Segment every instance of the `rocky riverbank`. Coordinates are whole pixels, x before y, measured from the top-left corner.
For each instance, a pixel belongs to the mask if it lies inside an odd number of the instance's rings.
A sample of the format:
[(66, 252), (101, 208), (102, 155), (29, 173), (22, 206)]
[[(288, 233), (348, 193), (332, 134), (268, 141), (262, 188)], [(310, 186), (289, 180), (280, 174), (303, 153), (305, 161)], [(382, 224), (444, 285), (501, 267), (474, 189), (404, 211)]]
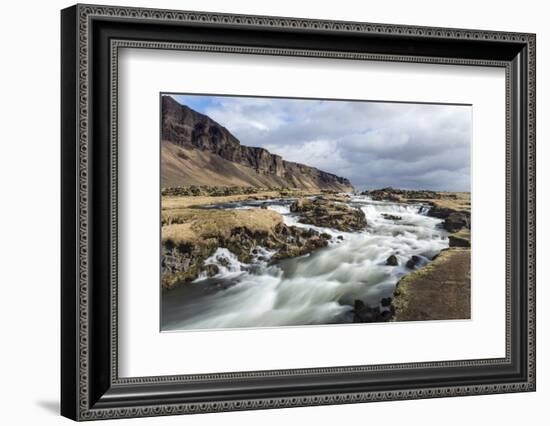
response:
[(322, 195), (331, 195), (332, 191), (304, 190), (284, 188), (280, 189), (266, 188), (232, 187), (204, 186), (192, 186), (190, 187), (168, 187), (162, 189), (162, 210), (165, 211), (181, 208), (198, 207), (219, 204), (243, 201), (257, 201), (281, 198), (298, 198)]
[[(407, 264), (408, 268), (415, 270), (401, 278), (397, 284), (390, 307), (393, 314), (391, 321), (405, 321), (451, 319), (470, 319), (470, 276), (471, 272), (470, 261), (470, 193), (459, 192), (411, 191), (391, 188), (368, 191), (364, 194), (375, 200), (402, 203), (423, 203), (431, 206), (427, 216), (443, 219), (442, 227), (448, 232), (449, 242), (449, 249), (444, 250), (425, 266), (418, 268), (411, 258)], [(390, 257), (387, 262), (392, 265), (396, 260)], [(386, 316), (377, 320), (388, 320)]]
[(429, 264), (405, 276), (398, 282), (391, 305), (393, 312), (392, 321), (444, 320), (453, 319), (467, 319), (471, 318), (470, 303), (471, 294), (470, 275), (470, 248), (455, 247), (444, 250)]
[[(194, 281), (201, 273), (212, 275), (217, 273), (214, 267), (203, 262), (219, 248), (226, 248), (244, 263), (248, 263), (256, 257), (261, 256), (261, 250), (271, 250), (276, 252), (270, 259), (274, 261), (304, 255), (327, 245), (332, 236), (314, 230), (285, 225), (282, 216), (275, 211), (261, 208), (254, 208), (242, 210), (234, 209), (214, 209), (200, 208), (213, 204), (225, 203), (246, 200), (260, 200), (281, 196), (281, 191), (258, 192), (253, 195), (239, 194), (224, 196), (215, 195), (211, 196), (205, 195), (203, 190), (196, 196), (163, 196), (161, 221), (162, 229), (161, 267), (163, 288), (170, 289), (180, 283)], [(302, 190), (291, 194), (306, 195)], [(217, 194), (218, 190), (211, 193)]]
[[(167, 188), (162, 199), (162, 285), (170, 294), (200, 291), (180, 284), (198, 280), (207, 284), (199, 288), (222, 290), (242, 282), (259, 283), (267, 289), (251, 287), (250, 291), (268, 299), (274, 295), (267, 290), (276, 282), (282, 282), (310, 301), (312, 310), (304, 321), (318, 321), (316, 297), (326, 297), (337, 304), (324, 306), (323, 313), (329, 319), (333, 308), (337, 318), (328, 321), (366, 322), (469, 318), (470, 313), (470, 227), (469, 194), (420, 191), (384, 190), (374, 194), (376, 199), (325, 191), (309, 191), (284, 188), (256, 189), (205, 187)], [(367, 291), (377, 282), (384, 283), (374, 292)], [(227, 308), (221, 304), (215, 308), (223, 313)], [(248, 283), (235, 291), (246, 291)], [(277, 288), (276, 293), (285, 292), (286, 287)], [(232, 292), (218, 296), (231, 298)], [(285, 307), (292, 299), (284, 299)], [(302, 308), (296, 307), (294, 312), (301, 312)]]
[[(164, 329), (247, 327), (391, 321), (395, 310), (392, 305), (396, 283), (404, 276), (422, 270), (442, 251), (449, 247), (448, 231), (443, 228), (444, 219), (427, 216), (427, 204), (375, 200), (361, 195), (330, 192), (277, 189), (248, 193), (237, 188), (197, 187), (168, 190), (162, 200), (162, 233), (163, 319)], [(459, 230), (461, 238), (467, 238), (467, 227)]]
[(431, 206), (427, 216), (443, 219), (443, 228), (449, 232), (450, 246), (469, 247), (470, 239), (470, 222), (471, 208), (470, 193), (464, 192), (451, 192), (420, 190), (405, 190), (388, 187), (386, 188), (365, 191), (363, 194), (368, 196), (374, 200), (381, 201), (390, 201), (398, 203), (416, 204), (420, 203)]

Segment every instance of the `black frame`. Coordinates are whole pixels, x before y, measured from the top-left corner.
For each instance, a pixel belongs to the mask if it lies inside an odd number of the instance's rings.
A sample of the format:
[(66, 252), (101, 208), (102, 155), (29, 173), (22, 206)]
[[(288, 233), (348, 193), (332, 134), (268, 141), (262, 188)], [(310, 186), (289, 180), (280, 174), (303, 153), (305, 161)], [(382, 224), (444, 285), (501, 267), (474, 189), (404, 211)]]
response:
[[(61, 120), (62, 201), (61, 366), (61, 414), (75, 420), (159, 415), (466, 395), (535, 390), (535, 35), (529, 34), (253, 16), (83, 5), (76, 5), (61, 12), (62, 115)], [(371, 366), (353, 366), (313, 369), (211, 374), (207, 375), (119, 378), (117, 371), (116, 275), (117, 225), (116, 123), (117, 51), (123, 47), (228, 51), (239, 53), (333, 57), (354, 60), (376, 60), (494, 66), (506, 68), (507, 78), (507, 347), (506, 358)]]

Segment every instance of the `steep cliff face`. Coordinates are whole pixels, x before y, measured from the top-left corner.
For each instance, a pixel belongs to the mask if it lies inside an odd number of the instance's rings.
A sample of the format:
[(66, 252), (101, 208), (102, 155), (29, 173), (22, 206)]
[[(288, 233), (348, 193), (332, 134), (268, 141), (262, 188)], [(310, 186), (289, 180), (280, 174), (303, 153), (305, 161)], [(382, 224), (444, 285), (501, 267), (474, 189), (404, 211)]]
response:
[(243, 146), (236, 137), (225, 128), (207, 116), (177, 102), (169, 96), (162, 96), (162, 146), (161, 153), (163, 186), (211, 185), (226, 181), (228, 185), (287, 187), (307, 189), (331, 189), (341, 191), (351, 191), (353, 188), (347, 179), (298, 163), (286, 161), (279, 155), (272, 154), (264, 148)]

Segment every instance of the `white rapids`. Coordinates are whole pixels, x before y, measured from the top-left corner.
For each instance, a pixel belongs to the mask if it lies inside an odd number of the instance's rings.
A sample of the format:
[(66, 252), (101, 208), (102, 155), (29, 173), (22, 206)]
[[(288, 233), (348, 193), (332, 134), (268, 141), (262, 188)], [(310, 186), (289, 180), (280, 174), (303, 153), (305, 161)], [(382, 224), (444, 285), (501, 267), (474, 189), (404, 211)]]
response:
[[(202, 275), (192, 283), (169, 291), (169, 297), (163, 297), (163, 330), (175, 330), (332, 324), (351, 322), (354, 300), (360, 300), (369, 305), (378, 305), (383, 298), (391, 297), (399, 278), (410, 271), (405, 265), (413, 254), (421, 258), (420, 265), (426, 264), (443, 249), (449, 246), (447, 232), (440, 226), (441, 220), (426, 215), (429, 210), (427, 206), (374, 201), (365, 196), (352, 196), (350, 204), (363, 210), (367, 219), (367, 226), (364, 231), (350, 233), (298, 223), (299, 217), (291, 213), (289, 207), (292, 200), (267, 200), (268, 207), (282, 214), (287, 225), (311, 228), (328, 233), (332, 236), (329, 246), (308, 255), (283, 261), (270, 265), (269, 259), (275, 252), (259, 248), (251, 265), (243, 264), (227, 249), (219, 248), (205, 263), (218, 265), (219, 272), (211, 278)], [(259, 206), (257, 202), (221, 205), (216, 208), (251, 208)], [(397, 257), (400, 266), (386, 266), (386, 259), (392, 254)], [(401, 217), (397, 221), (383, 214)]]

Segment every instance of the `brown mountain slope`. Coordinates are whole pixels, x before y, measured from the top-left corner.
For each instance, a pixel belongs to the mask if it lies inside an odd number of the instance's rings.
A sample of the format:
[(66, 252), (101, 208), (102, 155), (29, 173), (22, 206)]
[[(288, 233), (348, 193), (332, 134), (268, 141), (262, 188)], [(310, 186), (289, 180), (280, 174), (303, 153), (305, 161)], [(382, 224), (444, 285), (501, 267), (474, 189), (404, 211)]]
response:
[(227, 129), (208, 117), (178, 103), (170, 96), (163, 96), (162, 104), (161, 178), (163, 187), (197, 185), (283, 187), (306, 189), (328, 189), (340, 191), (350, 191), (354, 188), (347, 179), (299, 163), (289, 162), (262, 148), (243, 146)]

